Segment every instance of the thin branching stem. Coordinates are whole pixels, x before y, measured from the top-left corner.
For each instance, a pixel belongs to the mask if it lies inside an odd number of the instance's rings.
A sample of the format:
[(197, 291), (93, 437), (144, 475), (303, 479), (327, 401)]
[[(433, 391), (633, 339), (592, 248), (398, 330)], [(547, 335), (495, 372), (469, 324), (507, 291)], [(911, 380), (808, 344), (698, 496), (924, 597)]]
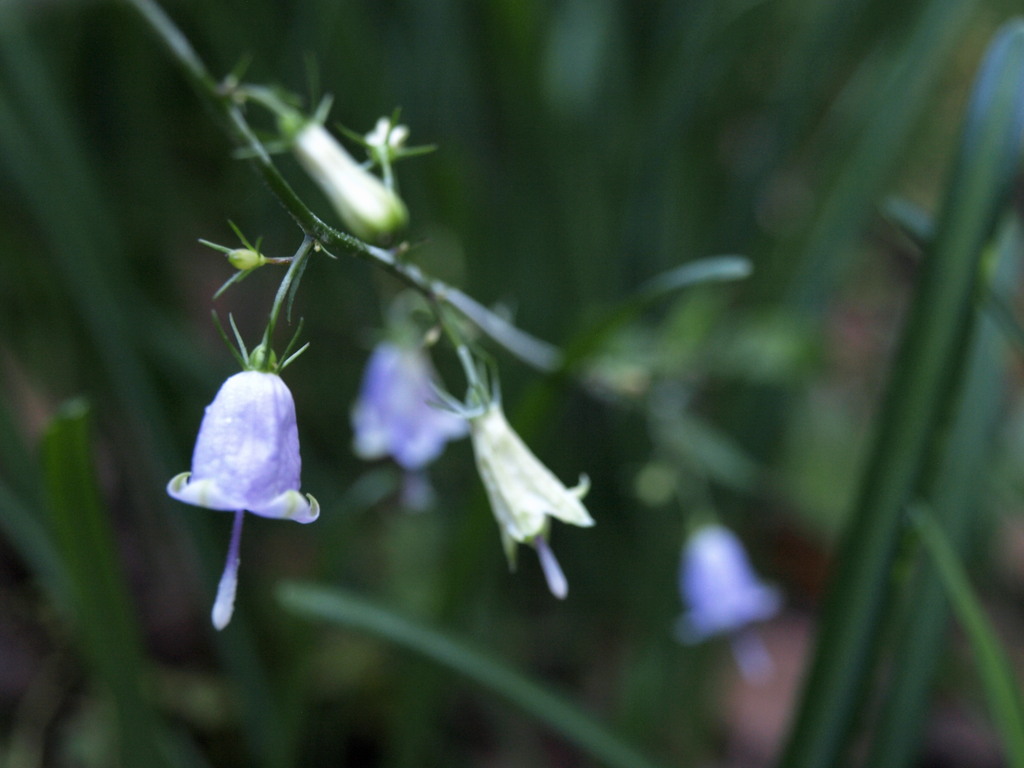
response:
[(292, 259), (284, 278), (279, 287), (273, 303), (264, 337), (264, 344), (269, 345), (271, 341), (281, 309), (289, 293), (290, 288), (296, 276), (303, 269), (303, 263), (312, 251), (314, 246), (314, 240), (307, 235)]
[(214, 113), (233, 142), (244, 150), (260, 176), (307, 237), (313, 239), (329, 252), (341, 250), (370, 262), (428, 298), (448, 304), (461, 313), (494, 341), (523, 362), (542, 371), (554, 371), (561, 365), (561, 355), (557, 348), (518, 329), (503, 318), (456, 289), (425, 274), (419, 267), (397, 258), (398, 249), (391, 250), (374, 246), (332, 227), (319, 218), (301, 199), (276, 167), (270, 155), (249, 124), (238, 103), (234, 80), (230, 78), (219, 84), (212, 76), (188, 40), (158, 4), (151, 0), (126, 0), (134, 7), (165, 46), (204, 102)]

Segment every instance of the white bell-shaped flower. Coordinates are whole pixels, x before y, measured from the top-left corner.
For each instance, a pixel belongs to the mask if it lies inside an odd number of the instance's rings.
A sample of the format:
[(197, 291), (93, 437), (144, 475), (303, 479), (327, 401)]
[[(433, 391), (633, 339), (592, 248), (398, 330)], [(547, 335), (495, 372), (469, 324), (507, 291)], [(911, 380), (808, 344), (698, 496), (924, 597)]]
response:
[(536, 548), (550, 589), (556, 597), (563, 598), (567, 595), (567, 582), (547, 541), (551, 518), (582, 527), (593, 526), (594, 522), (581, 500), (590, 485), (584, 476), (577, 487), (569, 489), (540, 462), (510, 426), (498, 402), (493, 402), (480, 414), (470, 419), (470, 429), (477, 466), (495, 516), (510, 565), (514, 567), (517, 545), (526, 542)]

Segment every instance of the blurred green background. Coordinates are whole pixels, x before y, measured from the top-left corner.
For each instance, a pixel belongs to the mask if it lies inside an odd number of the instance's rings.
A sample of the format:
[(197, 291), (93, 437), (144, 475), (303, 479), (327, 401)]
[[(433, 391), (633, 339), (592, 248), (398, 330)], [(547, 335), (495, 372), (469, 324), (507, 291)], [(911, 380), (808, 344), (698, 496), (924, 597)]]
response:
[[(367, 354), (395, 284), (354, 259), (314, 259), (295, 304), (313, 348), (285, 375), (297, 402), (305, 487), (324, 507), (320, 522), (304, 528), (248, 517), (236, 621), (218, 637), (206, 620), (231, 520), (166, 498), (165, 481), (187, 468), (202, 409), (235, 366), (208, 314), (234, 315), (247, 339), (257, 338), (281, 274), (265, 268), (212, 302), (231, 268), (196, 238), (234, 244), (228, 218), (275, 256), (291, 255), (302, 234), (230, 144), (143, 21), (125, 3), (0, 0), (0, 752), (9, 767), (125, 765), (121, 696), (142, 696), (175, 740), (179, 764), (226, 766), (579, 766), (591, 759), (492, 694), (373, 635), (318, 626), (285, 611), (275, 598), (275, 584), (293, 577), (341, 586), (467, 639), (564, 694), (663, 765), (766, 765), (777, 754), (837, 532), (849, 507), (920, 255), (914, 244), (879, 212), (891, 194), (933, 210), (941, 196), (971, 80), (993, 31), (1019, 8), (1009, 0), (560, 0), (353, 0), (168, 2), (165, 7), (218, 77), (248, 60), (244, 78), (335, 101), (330, 120), (363, 133), (398, 106), (414, 143), (440, 148), (397, 169), (420, 264), (488, 305), (500, 305), (525, 330), (558, 345), (578, 344), (649, 277), (699, 257), (730, 253), (750, 257), (755, 273), (746, 281), (687, 290), (613, 330), (571, 380), (542, 376), (496, 350), (509, 418), (562, 480), (589, 473), (594, 530), (556, 528), (552, 538), (572, 590), (565, 604), (550, 598), (531, 552), (510, 577), (466, 441), (453, 446), (431, 470), (437, 507), (414, 515), (401, 507), (397, 469), (353, 457), (349, 416)], [(680, 608), (675, 575), (687, 521), (713, 510), (746, 540), (760, 572), (787, 592), (786, 614), (763, 628), (778, 674), (760, 689), (738, 681), (725, 642), (684, 648), (670, 634)], [(978, 574), (1008, 638), (1024, 639), (1024, 528), (1020, 516), (1020, 438), (993, 459), (986, 525), (1001, 532)], [(965, 653), (945, 657), (919, 765), (1000, 765)], [(110, 608), (119, 584), (91, 593), (92, 561), (61, 565), (79, 540), (74, 521), (107, 521), (114, 546), (109, 574), (124, 576), (126, 610)], [(334, 222), (327, 203), (287, 155), (279, 166), (315, 211)], [(54, 490), (68, 471), (57, 453), (77, 439), (88, 461), (80, 484)], [(101, 667), (104, 654), (129, 671), (124, 694)], [(435, 356), (456, 393), (461, 380), (450, 356)], [(1021, 416), (1011, 405), (1003, 424), (1012, 436)]]

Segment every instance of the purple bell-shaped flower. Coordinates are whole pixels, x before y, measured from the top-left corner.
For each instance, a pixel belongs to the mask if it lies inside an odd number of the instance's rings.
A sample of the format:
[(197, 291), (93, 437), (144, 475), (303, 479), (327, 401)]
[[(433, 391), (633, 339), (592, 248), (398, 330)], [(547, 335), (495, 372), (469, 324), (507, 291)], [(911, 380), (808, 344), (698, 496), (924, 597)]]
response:
[(226, 627), (232, 615), (237, 579), (241, 526), (245, 510), (267, 518), (288, 519), (303, 523), (313, 522), (319, 516), (319, 506), (314, 497), (299, 492), (301, 464), (294, 403), (290, 392), (278, 374), (251, 370), (236, 374), (227, 379), (205, 412), (194, 449), (191, 471), (177, 475), (167, 485), (168, 494), (181, 501), (210, 509), (235, 512), (236, 516), (227, 561), (213, 610), (213, 623), (218, 630)]
[(429, 404), (436, 399), (433, 386), (433, 373), (428, 356), (418, 346), (407, 346), (385, 341), (377, 345), (371, 355), (366, 368), (359, 398), (353, 409), (354, 451), (360, 458), (373, 459), (390, 456), (402, 467), (412, 473), (420, 470), (439, 456), (448, 441), (466, 436), (469, 428), (465, 419)]
[(760, 581), (751, 566), (741, 542), (729, 529), (717, 524), (700, 527), (690, 536), (684, 548), (679, 573), (679, 586), (682, 598), (688, 610), (676, 623), (676, 636), (680, 641), (691, 644), (701, 642), (714, 635), (727, 634), (732, 640), (737, 662), (745, 676), (751, 679), (762, 677), (770, 670), (770, 659), (757, 637), (746, 630), (750, 624), (772, 618), (781, 608), (781, 598), (778, 591)]

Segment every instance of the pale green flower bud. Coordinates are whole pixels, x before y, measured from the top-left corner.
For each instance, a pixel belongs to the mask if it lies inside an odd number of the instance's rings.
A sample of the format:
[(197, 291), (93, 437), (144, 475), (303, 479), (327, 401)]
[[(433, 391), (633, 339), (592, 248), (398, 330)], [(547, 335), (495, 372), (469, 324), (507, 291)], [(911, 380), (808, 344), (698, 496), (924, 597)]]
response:
[(408, 222), (408, 212), (402, 200), (378, 178), (357, 163), (323, 125), (311, 121), (297, 134), (293, 146), (297, 159), (330, 199), (343, 222), (354, 234), (365, 240), (374, 241), (401, 228)]
[(493, 402), (483, 413), (470, 420), (471, 435), (478, 469), (500, 530), (509, 564), (514, 566), (517, 544), (529, 543), (537, 549), (551, 592), (561, 599), (567, 594), (567, 583), (547, 543), (547, 537), (551, 517), (583, 528), (595, 524), (581, 500), (590, 485), (584, 476), (576, 488), (568, 489), (539, 461), (509, 425), (499, 404)]
[(249, 248), (238, 248), (228, 252), (227, 257), (232, 266), (241, 271), (247, 271), (262, 266), (266, 263), (266, 258), (261, 254), (256, 251)]

